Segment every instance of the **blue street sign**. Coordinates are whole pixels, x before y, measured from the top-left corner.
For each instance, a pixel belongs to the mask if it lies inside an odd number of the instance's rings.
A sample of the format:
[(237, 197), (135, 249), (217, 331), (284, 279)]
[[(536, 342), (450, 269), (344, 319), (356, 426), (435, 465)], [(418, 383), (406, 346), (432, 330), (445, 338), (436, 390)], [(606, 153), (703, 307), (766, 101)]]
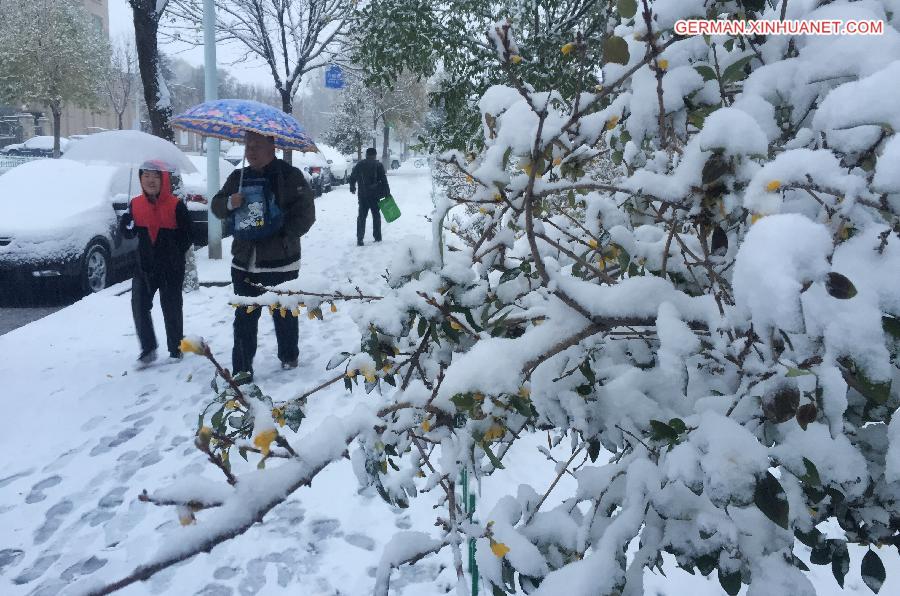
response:
[(343, 70), (337, 65), (332, 65), (325, 71), (325, 88), (342, 89), (344, 86)]

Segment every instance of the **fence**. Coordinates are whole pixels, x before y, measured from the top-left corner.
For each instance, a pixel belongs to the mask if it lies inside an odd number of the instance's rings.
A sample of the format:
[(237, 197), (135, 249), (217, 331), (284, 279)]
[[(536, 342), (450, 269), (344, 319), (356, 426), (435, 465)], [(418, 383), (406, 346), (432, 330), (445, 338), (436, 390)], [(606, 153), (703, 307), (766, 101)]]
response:
[(24, 163), (38, 159), (47, 159), (42, 157), (26, 156), (16, 156), (0, 155), (0, 175), (15, 167)]

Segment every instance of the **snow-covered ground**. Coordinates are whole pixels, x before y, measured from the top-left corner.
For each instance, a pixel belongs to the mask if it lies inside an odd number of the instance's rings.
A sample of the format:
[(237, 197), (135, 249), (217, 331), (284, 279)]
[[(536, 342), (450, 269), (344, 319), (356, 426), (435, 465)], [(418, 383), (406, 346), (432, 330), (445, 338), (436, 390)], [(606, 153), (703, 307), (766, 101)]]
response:
[[(183, 361), (136, 372), (130, 367), (137, 354), (127, 282), (83, 299), (70, 307), (0, 337), (3, 419), (0, 447), (0, 595), (45, 595), (67, 593), (66, 586), (86, 577), (105, 582), (121, 578), (167, 543), (178, 540), (180, 527), (175, 511), (138, 502), (137, 494), (165, 486), (175, 478), (192, 475), (225, 483), (219, 472), (192, 446), (199, 411), (213, 396), (208, 385), (213, 371), (206, 361), (190, 354)], [(436, 493), (425, 494), (404, 511), (386, 505), (372, 489), (360, 490), (348, 460), (331, 466), (246, 534), (121, 593), (226, 596), (234, 594), (359, 595), (371, 593), (381, 549), (396, 531), (409, 528), (434, 533)], [(409, 168), (390, 173), (390, 184), (403, 215), (395, 224), (384, 224), (384, 243), (355, 246), (356, 202), (345, 185), (317, 199), (317, 223), (303, 242), (301, 280), (338, 284), (350, 280), (364, 288), (380, 288), (384, 271), (406, 236), (426, 237), (430, 234), (431, 186), (428, 170)], [(277, 400), (297, 395), (330, 377), (324, 365), (335, 352), (359, 348), (351, 307), (340, 304), (337, 314), (326, 312), (325, 322), (301, 320), (301, 368), (286, 373), (279, 370), (271, 324), (264, 314), (256, 365), (257, 383)], [(230, 364), (232, 308), (228, 304), (231, 287), (206, 287), (185, 296), (185, 333), (204, 336), (225, 366)], [(531, 437), (505, 458), (506, 468), (482, 484), (477, 513), (485, 516), (497, 499), (524, 481), (544, 487), (554, 478), (553, 467), (534, 447), (547, 437)], [(421, 596), (444, 594), (456, 583), (449, 552), (395, 573), (391, 593)], [(691, 576), (669, 564), (668, 577), (647, 573), (647, 594), (706, 596), (723, 593), (714, 577)], [(351, 395), (339, 385), (311, 397), (304, 429), (330, 415), (345, 413), (366, 396), (360, 388)], [(202, 281), (228, 281), (228, 261), (211, 261), (201, 256), (197, 263)], [(819, 594), (842, 594), (827, 567), (812, 567)], [(861, 551), (854, 551), (846, 592), (869, 593), (858, 574)], [(882, 593), (900, 593), (899, 566), (893, 558)], [(574, 489), (574, 479), (566, 476), (547, 502), (551, 506)], [(159, 341), (163, 341), (161, 312), (153, 311)], [(565, 441), (557, 454), (567, 457)], [(293, 443), (302, 453), (302, 440)]]

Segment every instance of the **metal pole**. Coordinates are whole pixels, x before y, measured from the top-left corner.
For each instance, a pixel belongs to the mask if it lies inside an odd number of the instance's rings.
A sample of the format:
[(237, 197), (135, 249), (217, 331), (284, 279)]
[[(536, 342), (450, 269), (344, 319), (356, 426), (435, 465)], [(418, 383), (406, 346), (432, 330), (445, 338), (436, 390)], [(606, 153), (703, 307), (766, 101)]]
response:
[[(205, 101), (217, 100), (217, 76), (215, 34), (215, 9), (214, 0), (204, 0), (203, 24), (204, 32)], [(214, 138), (208, 138), (206, 142), (207, 170), (207, 195), (210, 207), (212, 198), (219, 190), (220, 185), (219, 174), (220, 142)], [(222, 259), (222, 223), (208, 208), (208, 255), (210, 259)]]

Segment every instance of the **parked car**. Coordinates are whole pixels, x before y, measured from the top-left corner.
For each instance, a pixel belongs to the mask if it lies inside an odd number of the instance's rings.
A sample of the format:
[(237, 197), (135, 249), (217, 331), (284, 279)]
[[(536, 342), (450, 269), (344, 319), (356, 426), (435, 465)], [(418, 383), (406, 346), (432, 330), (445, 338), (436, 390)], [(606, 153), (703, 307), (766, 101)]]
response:
[(57, 278), (73, 282), (85, 292), (96, 292), (107, 286), (115, 271), (128, 267), (133, 258), (138, 241), (124, 239), (118, 232), (118, 219), (127, 207), (129, 180), (133, 175), (129, 168), (85, 164), (65, 159), (52, 160), (38, 160), (22, 164), (0, 176), (0, 287), (10, 288), (43, 278)]
[(244, 148), (243, 144), (233, 144), (224, 154), (224, 159), (235, 166), (239, 166), (244, 158)]
[(396, 158), (392, 158), (390, 165), (391, 170), (395, 169), (399, 169), (401, 164), (399, 159)]
[(322, 153), (302, 152), (293, 152), (292, 164), (302, 170), (317, 197), (332, 189), (331, 176), (331, 171), (327, 163), (327, 160)]
[[(52, 157), (53, 153), (54, 140), (54, 136), (37, 136), (29, 139), (22, 143), (8, 145), (0, 150), (0, 154), (12, 156), (31, 157)], [(60, 137), (60, 152), (64, 154), (71, 140), (65, 137)]]
[[(192, 231), (192, 238), (194, 246), (205, 246), (208, 241), (208, 204), (211, 199), (207, 192), (207, 157), (200, 155), (187, 155), (197, 169), (196, 173), (181, 175), (180, 194), (184, 198), (191, 217)], [(237, 168), (220, 156), (219, 161), (219, 183), (217, 188), (222, 188), (229, 175)], [(223, 236), (229, 235), (230, 231), (227, 226), (223, 226)]]
[(351, 172), (351, 166), (345, 157), (338, 151), (330, 146), (319, 143), (317, 143), (317, 147), (325, 157), (331, 173), (331, 180), (333, 185), (338, 185), (347, 183)]

